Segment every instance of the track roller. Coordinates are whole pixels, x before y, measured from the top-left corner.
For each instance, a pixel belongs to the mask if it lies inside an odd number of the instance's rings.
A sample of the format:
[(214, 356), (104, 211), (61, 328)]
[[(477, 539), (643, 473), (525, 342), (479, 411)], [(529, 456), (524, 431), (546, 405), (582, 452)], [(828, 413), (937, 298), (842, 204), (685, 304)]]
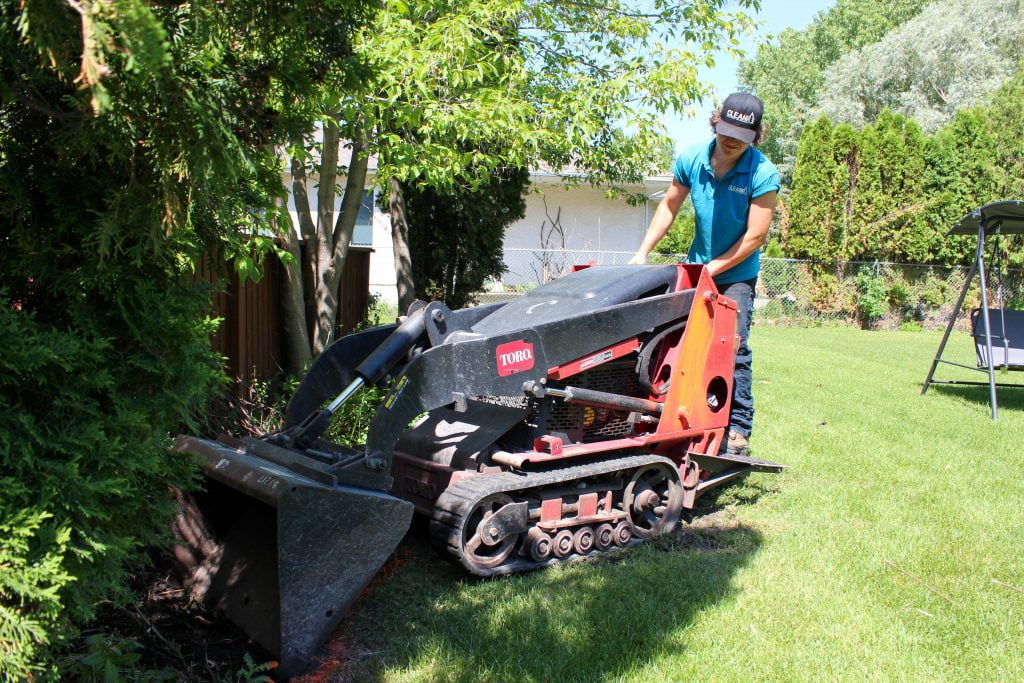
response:
[[(466, 478), (449, 487), (436, 501), (431, 526), (431, 539), (445, 554), (476, 575), (487, 576), (524, 571), (633, 544), (673, 529), (681, 514), (683, 491), (678, 471), (672, 460), (656, 455), (641, 455), (541, 472), (491, 474)], [(584, 491), (608, 501), (595, 513), (577, 519), (578, 509), (574, 496), (582, 496)], [(564, 516), (542, 522), (541, 502), (551, 497), (568, 497), (563, 504)]]

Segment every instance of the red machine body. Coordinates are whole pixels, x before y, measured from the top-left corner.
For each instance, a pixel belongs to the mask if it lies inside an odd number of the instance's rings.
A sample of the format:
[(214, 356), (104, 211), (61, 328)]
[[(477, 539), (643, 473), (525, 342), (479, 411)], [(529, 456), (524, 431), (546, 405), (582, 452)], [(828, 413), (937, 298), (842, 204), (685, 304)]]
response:
[[(178, 447), (197, 455), (214, 491), (182, 534), (192, 545), (184, 561), (197, 594), (215, 600), (247, 631), (281, 656), (285, 671), (298, 671), (406, 532), (413, 509), (430, 518), (430, 538), (445, 556), (482, 577), (530, 570), (614, 550), (671, 531), (702, 492), (755, 470), (780, 471), (778, 464), (719, 453), (728, 424), (736, 347), (737, 304), (719, 293), (705, 267), (696, 265), (577, 268), (572, 274), (535, 289), (515, 301), (452, 311), (439, 302), (418, 305), (402, 323), (341, 338), (318, 359), (290, 402), (285, 430), (261, 439), (212, 441), (179, 436)], [(363, 449), (344, 448), (321, 438), (338, 406), (365, 384), (385, 384), (391, 388), (372, 421)]]

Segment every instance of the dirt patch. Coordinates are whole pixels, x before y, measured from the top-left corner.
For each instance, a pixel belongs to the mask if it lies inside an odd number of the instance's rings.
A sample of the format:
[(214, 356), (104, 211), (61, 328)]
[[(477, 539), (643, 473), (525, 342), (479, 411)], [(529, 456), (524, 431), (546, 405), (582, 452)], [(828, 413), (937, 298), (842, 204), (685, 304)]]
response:
[(132, 577), (130, 587), (137, 598), (129, 605), (102, 604), (96, 619), (81, 631), (81, 635), (62, 662), (61, 671), (69, 678), (78, 678), (78, 673), (100, 669), (110, 661), (122, 671), (148, 672), (170, 676), (172, 681), (251, 680), (272, 671), (274, 657), (247, 636), (235, 625), (216, 613), (191, 599), (176, 579), (170, 556), (162, 554), (153, 556), (153, 564)]

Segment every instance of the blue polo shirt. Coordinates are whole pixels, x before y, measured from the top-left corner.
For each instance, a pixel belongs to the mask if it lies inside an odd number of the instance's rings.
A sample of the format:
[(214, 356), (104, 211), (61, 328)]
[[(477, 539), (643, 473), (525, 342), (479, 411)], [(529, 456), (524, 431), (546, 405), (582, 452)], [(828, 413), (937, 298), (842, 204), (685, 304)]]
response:
[[(711, 164), (711, 156), (716, 140), (687, 148), (676, 159), (673, 170), (674, 178), (689, 190), (695, 211), (696, 220), (694, 241), (688, 253), (688, 262), (706, 263), (725, 252), (746, 232), (750, 201), (754, 198), (780, 189), (780, 181), (777, 169), (762, 153), (752, 146), (747, 149), (734, 166), (722, 179), (716, 181)], [(745, 260), (714, 278), (717, 285), (722, 285), (757, 278), (760, 266), (760, 249), (756, 251)]]

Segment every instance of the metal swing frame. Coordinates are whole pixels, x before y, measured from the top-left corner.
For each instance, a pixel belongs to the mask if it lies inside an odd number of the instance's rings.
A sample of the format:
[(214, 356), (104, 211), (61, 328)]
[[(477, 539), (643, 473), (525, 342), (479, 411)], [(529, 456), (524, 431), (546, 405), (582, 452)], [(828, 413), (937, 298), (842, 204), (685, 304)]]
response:
[[(1000, 301), (999, 335), (993, 335), (988, 297), (984, 256), (986, 239), (990, 236), (1009, 234), (1024, 234), (1024, 200), (1006, 200), (985, 205), (964, 216), (946, 235), (977, 235), (975, 256), (921, 391), (922, 396), (932, 384), (948, 384), (989, 386), (992, 420), (998, 420), (997, 387), (1011, 387), (1024, 388), (1024, 384), (996, 382), (995, 373), (997, 367), (1006, 370), (1021, 369), (1009, 364), (1010, 340), (1006, 332), (1005, 315), (1005, 301)], [(984, 324), (984, 348), (987, 353), (981, 354), (978, 345), (981, 336), (974, 325), (973, 332), (979, 357), (979, 366), (971, 366), (942, 359), (942, 355), (976, 273), (979, 278), (981, 297), (980, 319)], [(988, 374), (988, 382), (934, 379), (934, 375), (939, 362)], [(995, 364), (993, 354), (993, 338), (998, 338), (1004, 346), (1003, 364)]]

